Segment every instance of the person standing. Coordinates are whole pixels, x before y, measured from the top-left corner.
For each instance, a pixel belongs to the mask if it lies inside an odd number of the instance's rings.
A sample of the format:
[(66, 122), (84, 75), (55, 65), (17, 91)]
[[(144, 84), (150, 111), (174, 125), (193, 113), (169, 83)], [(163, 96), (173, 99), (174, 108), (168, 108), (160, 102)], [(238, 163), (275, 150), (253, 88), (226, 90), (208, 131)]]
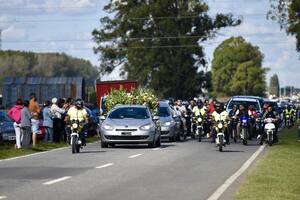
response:
[(52, 114), (50, 110), (51, 105), (50, 101), (46, 100), (44, 104), (43, 115), (43, 125), (45, 129), (46, 132), (45, 137), (45, 143), (49, 143), (48, 142), (52, 143), (53, 141), (53, 125)]
[(23, 103), (22, 99), (18, 99), (16, 102), (16, 106), (15, 104), (8, 112), (8, 117), (14, 121), (14, 124), (13, 124), (16, 136), (16, 147), (17, 149), (21, 149), (22, 136), (21, 131), (20, 125), (21, 123), (21, 111), (23, 107)]
[(29, 110), (29, 101), (24, 101), (24, 106), (21, 111), (21, 133), (23, 137), (22, 142), (22, 147), (27, 148), (29, 147), (31, 139), (31, 120), (32, 116)]
[(61, 137), (63, 133), (64, 132), (63, 127), (62, 115), (65, 114), (65, 109), (59, 107), (60, 101), (59, 103), (57, 98), (53, 98), (52, 101), (51, 112), (53, 116), (53, 136), (54, 142), (60, 142)]
[(39, 133), (39, 118), (40, 108), (36, 98), (36, 96), (33, 92), (30, 96), (29, 109), (29, 110), (33, 117), (32, 117), (31, 121), (32, 135), (32, 139), (33, 147), (37, 146), (36, 145), (37, 134)]

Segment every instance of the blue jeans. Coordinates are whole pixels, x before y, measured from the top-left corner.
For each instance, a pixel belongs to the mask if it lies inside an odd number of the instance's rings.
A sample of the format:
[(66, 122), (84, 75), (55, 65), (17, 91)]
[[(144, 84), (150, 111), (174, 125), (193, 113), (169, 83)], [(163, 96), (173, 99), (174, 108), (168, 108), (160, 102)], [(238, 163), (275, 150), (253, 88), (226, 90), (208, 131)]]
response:
[(53, 140), (53, 128), (47, 127), (45, 127), (45, 136), (44, 140), (45, 138), (45, 143), (51, 142), (52, 144)]

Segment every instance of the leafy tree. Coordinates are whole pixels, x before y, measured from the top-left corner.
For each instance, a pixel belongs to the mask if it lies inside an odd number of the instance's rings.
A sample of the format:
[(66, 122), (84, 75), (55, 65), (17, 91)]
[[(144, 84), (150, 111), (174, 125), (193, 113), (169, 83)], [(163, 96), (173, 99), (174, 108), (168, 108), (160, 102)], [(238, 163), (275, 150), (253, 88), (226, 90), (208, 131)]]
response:
[(270, 81), (269, 92), (271, 95), (275, 95), (275, 96), (279, 97), (280, 90), (279, 79), (277, 75), (278, 74), (274, 74), (271, 78)]
[(208, 15), (209, 6), (203, 1), (195, 0), (121, 0), (118, 1), (112, 0), (104, 9), (111, 16), (100, 19), (103, 28), (93, 31), (94, 40), (98, 43), (95, 52), (100, 54), (101, 65), (100, 68), (102, 74), (111, 73), (116, 67), (121, 66), (121, 75), (126, 75), (128, 79), (133, 79), (138, 81), (140, 85), (147, 86), (153, 89), (162, 97), (166, 97), (170, 96), (180, 98), (187, 98), (201, 93), (202, 86), (210, 85), (205, 81), (210, 80), (204, 72), (202, 67), (206, 65), (203, 48), (200, 43), (213, 37), (220, 28), (237, 25), (241, 22), (230, 15), (219, 14), (213, 18)]
[(297, 40), (297, 51), (299, 51), (300, 53), (300, 1), (298, 0), (270, 0), (271, 4), (271, 9), (268, 13), (268, 18), (277, 21), (280, 25), (281, 28), (286, 30), (287, 33), (295, 36)]
[(0, 51), (0, 85), (2, 83), (3, 78), (7, 76), (44, 76), (48, 77), (55, 76), (61, 77), (82, 76), (86, 80), (88, 85), (93, 85), (94, 80), (98, 79), (99, 75), (98, 69), (92, 65), (89, 61), (82, 59), (74, 58), (70, 56), (64, 54), (52, 53), (37, 53), (17, 51)]
[(258, 47), (253, 46), (245, 41), (242, 37), (232, 37), (222, 42), (216, 49), (214, 53), (214, 58), (212, 64), (212, 78), (213, 92), (215, 96), (219, 96), (242, 95), (264, 95), (265, 89), (265, 77), (266, 69), (262, 68), (263, 54), (260, 52)]

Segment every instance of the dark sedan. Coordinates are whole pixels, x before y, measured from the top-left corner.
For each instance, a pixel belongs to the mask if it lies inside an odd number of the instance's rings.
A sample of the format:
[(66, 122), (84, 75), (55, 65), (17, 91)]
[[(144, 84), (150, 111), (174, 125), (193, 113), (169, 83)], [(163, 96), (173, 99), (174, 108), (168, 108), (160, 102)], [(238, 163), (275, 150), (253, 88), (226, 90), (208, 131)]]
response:
[(2, 141), (15, 141), (16, 138), (14, 129), (13, 125), (13, 121), (8, 117), (6, 112), (0, 112), (0, 137)]

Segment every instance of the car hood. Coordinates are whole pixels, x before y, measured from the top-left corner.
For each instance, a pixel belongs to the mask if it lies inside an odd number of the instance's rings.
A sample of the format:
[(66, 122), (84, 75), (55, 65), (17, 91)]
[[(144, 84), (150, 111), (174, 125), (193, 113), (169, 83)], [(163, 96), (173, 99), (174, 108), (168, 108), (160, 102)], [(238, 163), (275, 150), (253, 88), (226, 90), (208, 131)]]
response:
[(14, 131), (13, 122), (1, 122), (0, 125), (0, 131), (3, 132), (10, 132)]
[(139, 127), (144, 125), (147, 124), (151, 123), (151, 120), (149, 119), (108, 119), (103, 122), (113, 126), (122, 127), (126, 127), (124, 126), (131, 127)]
[(163, 123), (173, 121), (172, 117), (159, 117), (160, 122)]

